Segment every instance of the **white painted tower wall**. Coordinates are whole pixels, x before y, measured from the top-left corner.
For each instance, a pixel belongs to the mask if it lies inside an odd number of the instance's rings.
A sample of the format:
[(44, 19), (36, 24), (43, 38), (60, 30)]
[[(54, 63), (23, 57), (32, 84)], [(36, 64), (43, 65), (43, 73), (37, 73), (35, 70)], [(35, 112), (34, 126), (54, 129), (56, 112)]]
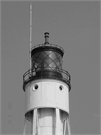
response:
[(25, 97), (26, 106), (25, 117), (26, 120), (24, 130), (24, 134), (26, 134), (26, 122), (29, 121), (31, 122), (31, 134), (34, 135), (65, 135), (67, 130), (68, 131), (69, 131), (68, 126), (69, 107), (69, 90), (68, 85), (61, 81), (50, 79), (39, 79), (41, 80), (36, 80), (31, 82), (27, 84), (25, 88), (25, 92), (26, 98)]

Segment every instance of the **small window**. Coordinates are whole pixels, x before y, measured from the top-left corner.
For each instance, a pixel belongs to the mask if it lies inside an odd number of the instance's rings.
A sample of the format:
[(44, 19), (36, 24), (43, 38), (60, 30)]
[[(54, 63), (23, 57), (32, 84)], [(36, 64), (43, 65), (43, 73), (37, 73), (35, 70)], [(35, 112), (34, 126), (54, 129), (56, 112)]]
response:
[(38, 89), (38, 85), (36, 83), (33, 87), (33, 91), (36, 91)]
[(59, 88), (62, 92), (63, 89), (63, 86), (61, 85), (60, 84)]

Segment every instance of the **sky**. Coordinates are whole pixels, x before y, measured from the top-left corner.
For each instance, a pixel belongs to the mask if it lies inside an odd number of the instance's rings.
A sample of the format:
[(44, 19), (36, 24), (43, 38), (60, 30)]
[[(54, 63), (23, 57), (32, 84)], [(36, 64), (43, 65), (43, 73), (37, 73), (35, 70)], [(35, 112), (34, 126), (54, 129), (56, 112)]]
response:
[[(68, 71), (70, 73), (71, 77), (70, 106), (70, 118), (71, 134), (100, 134), (100, 85), (100, 2), (96, 1), (55, 1), (32, 1), (33, 10), (32, 31), (32, 46), (44, 43), (44, 32), (50, 32), (49, 42), (61, 46), (65, 51), (63, 59), (63, 69)], [(22, 134), (24, 126), (25, 100), (25, 94), (22, 89), (23, 81), (23, 75), (29, 68), (30, 63), (29, 48), (29, 43), (30, 39), (29, 36), (29, 32), (30, 24), (29, 26), (30, 1), (2, 1), (1, 4), (1, 67), (1, 134)]]

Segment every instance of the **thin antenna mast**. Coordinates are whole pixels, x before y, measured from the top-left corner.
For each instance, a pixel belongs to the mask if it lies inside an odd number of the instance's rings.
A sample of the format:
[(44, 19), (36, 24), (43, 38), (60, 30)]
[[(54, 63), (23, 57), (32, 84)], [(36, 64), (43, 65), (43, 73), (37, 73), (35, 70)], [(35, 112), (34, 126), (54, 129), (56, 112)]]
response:
[(32, 68), (31, 59), (31, 53), (32, 41), (32, 4), (30, 4), (30, 76), (31, 74), (31, 66)]

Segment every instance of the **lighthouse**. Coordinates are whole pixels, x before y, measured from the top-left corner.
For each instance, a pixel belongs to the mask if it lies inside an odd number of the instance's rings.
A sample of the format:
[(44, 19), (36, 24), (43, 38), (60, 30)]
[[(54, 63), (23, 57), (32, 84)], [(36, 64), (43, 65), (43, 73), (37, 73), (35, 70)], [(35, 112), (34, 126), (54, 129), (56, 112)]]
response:
[(25, 114), (24, 135), (28, 134), (33, 135), (70, 135), (69, 111), (69, 93), (71, 89), (71, 83), (70, 85), (71, 78), (69, 73), (63, 69), (62, 68), (64, 51), (63, 48), (57, 45), (49, 43), (49, 33), (45, 31), (44, 35), (45, 41), (43, 44), (36, 45), (31, 48), (31, 69), (28, 70), (23, 76), (23, 89), (25, 93)]

